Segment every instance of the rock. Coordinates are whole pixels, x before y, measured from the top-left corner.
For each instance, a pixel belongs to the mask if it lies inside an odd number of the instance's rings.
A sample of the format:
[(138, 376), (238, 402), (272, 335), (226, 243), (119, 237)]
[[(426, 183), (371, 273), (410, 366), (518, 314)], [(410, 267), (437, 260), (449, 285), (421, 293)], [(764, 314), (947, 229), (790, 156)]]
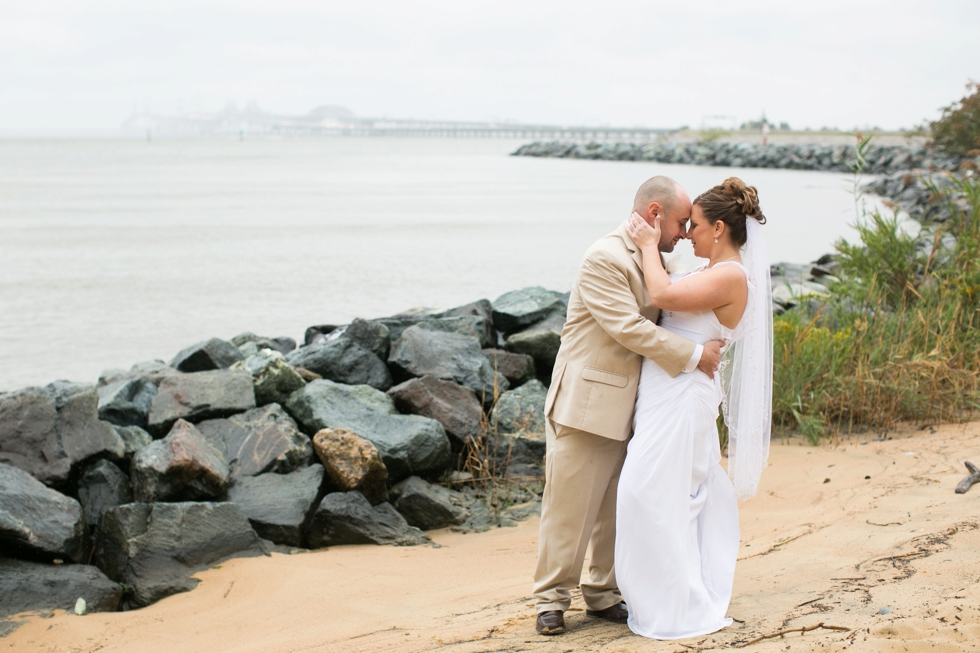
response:
[(92, 528), (97, 527), (102, 515), (106, 509), (119, 505), (132, 502), (133, 498), (132, 489), (129, 477), (125, 474), (114, 464), (106, 460), (99, 460), (86, 467), (82, 472), (78, 482), (78, 499), (83, 509), (87, 525)]
[(419, 530), (409, 525), (404, 518), (387, 502), (374, 507), (359, 492), (333, 492), (325, 496), (313, 516), (308, 536), (309, 547), (316, 548), (347, 544), (378, 544), (417, 545), (428, 541), (427, 537)]
[(422, 322), (426, 317), (421, 314), (415, 315), (403, 315), (372, 320), (374, 322), (383, 325), (388, 329), (390, 342), (393, 343), (401, 337), (405, 330)]
[(245, 361), (234, 364), (231, 369), (246, 369), (252, 376), (256, 405), (262, 406), (272, 403), (284, 403), (290, 394), (306, 384), (306, 380), (291, 366), (286, 362), (284, 356), (280, 352), (269, 349), (265, 349), (249, 357)]
[(470, 443), (479, 441), (481, 435), (480, 428), (483, 412), (481, 405), (472, 390), (448, 381), (444, 381), (431, 376), (424, 376), (406, 381), (392, 388), (388, 392), (400, 412), (420, 415), (434, 419), (442, 425), (448, 435), (461, 444)]
[(278, 404), (270, 404), (226, 419), (208, 420), (200, 423), (196, 426), (207, 442), (221, 453), (229, 467), (231, 477), (238, 478), (268, 473), (286, 474), (307, 466), (312, 462), (313, 448), (309, 438), (299, 431), (295, 422)]
[(119, 381), (98, 388), (98, 418), (120, 426), (135, 426), (146, 428), (148, 415), (153, 397), (157, 394), (157, 386), (144, 379), (137, 378)]
[(405, 518), (409, 524), (423, 530), (430, 530), (459, 524), (466, 520), (469, 514), (464, 506), (465, 500), (462, 494), (441, 486), (431, 484), (417, 477), (412, 476), (396, 485), (391, 490), (394, 506)]
[(511, 333), (522, 330), (542, 320), (555, 311), (560, 309), (564, 306), (563, 295), (555, 291), (547, 290), (541, 287), (531, 287), (506, 293), (493, 302), (493, 323), (496, 328), (506, 333)]
[(398, 414), (391, 399), (385, 394), (368, 386), (348, 386), (325, 380), (312, 382), (292, 395), (285, 407), (309, 435), (324, 429), (347, 429), (368, 440), (376, 446), (388, 471), (389, 482), (395, 482), (412, 474), (423, 476), (439, 474), (451, 464), (451, 455), (449, 441), (441, 425), (434, 420), (419, 416)]
[(492, 323), (493, 317), (493, 308), (491, 302), (485, 298), (477, 301), (436, 314), (434, 317), (438, 318), (468, 316), (475, 316), (484, 318)]
[(561, 334), (566, 318), (564, 305), (544, 319), (524, 330), (509, 336), (505, 343), (505, 349), (512, 352), (530, 355), (534, 358), (535, 366), (537, 371), (550, 377), (561, 342)]
[(491, 429), (496, 438), (495, 452), (498, 465), (506, 465), (507, 475), (514, 476), (543, 476), (542, 465), (545, 453), (545, 443), (544, 404), (548, 389), (537, 380), (532, 380), (520, 387), (501, 396), (491, 413), (490, 418)]
[(344, 331), (343, 335), (373, 353), (382, 361), (387, 360), (391, 341), (388, 328), (383, 323), (356, 318)]
[(137, 452), (152, 443), (153, 439), (149, 433), (140, 427), (134, 426), (114, 426), (114, 430), (120, 437), (123, 442), (123, 459), (128, 463)]
[(402, 381), (412, 377), (430, 376), (459, 384), (472, 389), (485, 405), (494, 395), (494, 389), (501, 393), (510, 387), (504, 375), (495, 373), (481, 349), (479, 340), (473, 337), (437, 330), (430, 325), (423, 323), (406, 329), (402, 335), (392, 346), (389, 362), (393, 373)]
[(195, 426), (179, 419), (166, 437), (150, 444), (135, 455), (132, 464), (133, 489), (136, 500), (144, 502), (165, 501), (194, 501), (219, 498), (224, 495), (228, 487), (230, 477), (229, 468), (222, 454), (209, 443)]
[(86, 525), (81, 505), (75, 500), (47, 487), (24, 471), (8, 464), (0, 463), (0, 556), (49, 558), (60, 557), (77, 562), (83, 560), (88, 550)]
[(294, 367), (297, 373), (308, 383), (315, 380), (319, 380), (323, 378), (322, 376), (314, 372), (305, 369), (301, 367)]
[(286, 474), (269, 473), (237, 478), (229, 491), (229, 501), (239, 506), (258, 535), (277, 544), (299, 547), (303, 545), (303, 529), (318, 502), (324, 477), (324, 468), (317, 464)]
[(343, 491), (358, 490), (373, 506), (386, 501), (388, 497), (387, 486), (388, 473), (378, 449), (373, 443), (346, 429), (328, 429), (317, 432), (313, 439), (313, 445), (317, 455), (334, 485)]
[(536, 375), (534, 358), (527, 354), (511, 352), (500, 349), (484, 349), (483, 353), (497, 372), (504, 375), (507, 379), (511, 389), (518, 387)]
[(59, 487), (67, 483), (72, 467), (90, 458), (104, 456), (119, 459), (124, 455), (124, 443), (110, 424), (99, 420), (97, 412), (98, 396), (94, 386), (59, 381), (42, 388), (27, 388), (13, 392), (0, 394), (0, 462), (6, 462), (27, 471), (46, 484)]
[(100, 387), (127, 380), (140, 379), (158, 386), (163, 379), (172, 376), (179, 375), (179, 372), (162, 361), (158, 360), (136, 363), (128, 370), (113, 369), (104, 371), (97, 382)]
[(428, 318), (418, 323), (427, 325), (430, 329), (472, 337), (477, 339), (481, 347), (488, 347), (493, 345), (495, 341), (495, 333), (492, 322), (488, 319), (480, 316), (452, 316), (439, 318)]
[(340, 327), (333, 325), (315, 325), (307, 328), (304, 335), (304, 345), (310, 345), (320, 340), (322, 340), (323, 336), (328, 335)]
[(798, 305), (801, 300), (814, 296), (819, 297), (825, 297), (829, 295), (827, 288), (819, 283), (805, 281), (801, 283), (785, 283), (774, 287), (772, 293), (772, 301), (787, 307)]
[(233, 555), (256, 555), (262, 553), (259, 539), (239, 507), (231, 503), (132, 503), (108, 509), (103, 517), (95, 551), (96, 563), (111, 579), (128, 587), (127, 599), (137, 606), (146, 606), (167, 596), (192, 589), (198, 582), (191, 575)]
[[(250, 353), (254, 354), (263, 349), (270, 349), (278, 352), (284, 355), (290, 352), (296, 348), (296, 342), (292, 338), (286, 337), (282, 337), (270, 338), (262, 337), (250, 332), (246, 332), (233, 337), (230, 342), (241, 351), (243, 347), (251, 343), (255, 346), (256, 351)], [(247, 358), (249, 354), (242, 352)]]
[(52, 610), (73, 610), (79, 597), (84, 599), (87, 612), (114, 612), (118, 610), (122, 594), (122, 586), (110, 580), (98, 567), (86, 565), (53, 565), (0, 558), (0, 617), (29, 611)]
[(178, 419), (197, 421), (214, 418), (227, 417), (256, 407), (252, 376), (246, 370), (216, 370), (167, 377), (160, 382), (158, 394), (153, 399), (148, 420), (148, 430), (159, 437), (168, 432)]
[(234, 344), (216, 338), (195, 344), (179, 352), (170, 363), (172, 367), (182, 372), (187, 373), (226, 369), (235, 363), (244, 360), (244, 357)]
[(85, 599), (80, 597), (76, 601), (73, 611), (77, 616), (84, 616), (87, 611), (87, 603)]
[(392, 382), (391, 374), (382, 360), (369, 350), (349, 338), (341, 337), (301, 348), (286, 357), (288, 363), (314, 372), (326, 379), (351, 385), (367, 385), (382, 390), (389, 388)]

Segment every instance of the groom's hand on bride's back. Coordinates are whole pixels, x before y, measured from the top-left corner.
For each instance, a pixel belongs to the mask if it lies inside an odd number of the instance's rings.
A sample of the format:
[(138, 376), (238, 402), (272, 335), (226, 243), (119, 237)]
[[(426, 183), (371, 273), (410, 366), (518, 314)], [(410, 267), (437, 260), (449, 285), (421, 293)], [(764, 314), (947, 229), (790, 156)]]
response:
[(712, 378), (720, 365), (721, 349), (725, 341), (715, 340), (704, 343), (702, 354), (699, 362), (697, 368)]

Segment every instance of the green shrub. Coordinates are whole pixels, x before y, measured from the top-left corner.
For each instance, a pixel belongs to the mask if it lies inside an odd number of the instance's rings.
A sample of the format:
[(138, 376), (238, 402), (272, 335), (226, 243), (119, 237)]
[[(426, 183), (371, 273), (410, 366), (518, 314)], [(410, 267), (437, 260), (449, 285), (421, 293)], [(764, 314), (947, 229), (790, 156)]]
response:
[(971, 82), (966, 85), (968, 93), (972, 88), (973, 92), (960, 100), (944, 108), (940, 119), (930, 124), (934, 142), (941, 149), (951, 154), (960, 155), (968, 155), (971, 151), (980, 150), (980, 84)]

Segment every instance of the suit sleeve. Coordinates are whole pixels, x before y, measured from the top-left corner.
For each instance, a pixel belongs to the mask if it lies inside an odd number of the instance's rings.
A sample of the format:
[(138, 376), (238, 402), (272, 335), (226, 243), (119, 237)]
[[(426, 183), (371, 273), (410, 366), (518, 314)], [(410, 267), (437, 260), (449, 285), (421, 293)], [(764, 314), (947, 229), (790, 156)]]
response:
[(579, 295), (592, 316), (606, 333), (624, 347), (636, 353), (653, 360), (672, 376), (676, 376), (684, 370), (696, 349), (696, 343), (660, 327), (643, 316), (632, 292), (625, 272), (601, 252), (594, 252), (592, 256), (587, 257), (581, 267), (579, 281)]

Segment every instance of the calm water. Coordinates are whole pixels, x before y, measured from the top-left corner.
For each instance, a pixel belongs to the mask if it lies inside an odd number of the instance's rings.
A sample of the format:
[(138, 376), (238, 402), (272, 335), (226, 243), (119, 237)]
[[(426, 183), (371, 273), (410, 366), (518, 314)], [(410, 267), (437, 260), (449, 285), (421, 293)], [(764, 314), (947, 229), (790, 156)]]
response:
[[(284, 141), (0, 141), (0, 391), (60, 378), (93, 382), (102, 370), (153, 358), (168, 359), (184, 346), (214, 336), (228, 338), (247, 330), (269, 336), (288, 335), (300, 341), (306, 325), (345, 322), (357, 316), (377, 317), (415, 306), (449, 307), (533, 284), (567, 291), (584, 249), (627, 217), (636, 187), (652, 174), (670, 174), (694, 195), (734, 173), (757, 186), (769, 223), (766, 228), (773, 259), (804, 262), (827, 252), (835, 238), (849, 234), (854, 208), (847, 177), (836, 173), (691, 167), (659, 164), (518, 158), (506, 156), (521, 143), (497, 140), (327, 139)], [(693, 259), (687, 242), (677, 248)]]

